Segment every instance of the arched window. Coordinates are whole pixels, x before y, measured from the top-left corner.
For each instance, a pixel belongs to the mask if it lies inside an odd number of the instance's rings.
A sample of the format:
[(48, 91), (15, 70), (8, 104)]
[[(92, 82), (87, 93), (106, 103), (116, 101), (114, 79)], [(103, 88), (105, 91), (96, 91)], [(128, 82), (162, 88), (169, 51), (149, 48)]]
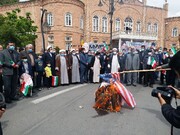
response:
[(158, 24), (156, 22), (154, 25), (154, 31), (153, 29), (154, 33), (156, 33), (157, 35), (158, 31)]
[(65, 18), (65, 26), (72, 26), (72, 17), (71, 13), (66, 13)]
[(132, 32), (133, 28), (133, 22), (131, 18), (129, 17), (128, 16), (125, 20), (124, 25), (124, 31), (129, 34), (130, 33)]
[(103, 17), (102, 20), (102, 32), (106, 33), (107, 31), (107, 26), (108, 26), (107, 22), (107, 18), (105, 17)]
[(48, 13), (47, 16), (47, 22), (49, 26), (53, 26), (53, 17), (52, 13)]
[(152, 29), (151, 23), (148, 23), (147, 26), (147, 32), (150, 33), (151, 33)]
[(98, 16), (94, 16), (93, 19), (93, 30), (94, 32), (98, 32), (99, 30), (99, 20)]
[(80, 29), (83, 29), (84, 27), (84, 22), (83, 15), (80, 19)]
[(139, 21), (137, 21), (137, 26), (136, 30), (137, 32), (141, 32), (141, 22)]
[(177, 37), (178, 35), (178, 29), (177, 28), (173, 28), (172, 33), (172, 37)]
[(120, 19), (118, 17), (115, 22), (115, 31), (120, 31)]

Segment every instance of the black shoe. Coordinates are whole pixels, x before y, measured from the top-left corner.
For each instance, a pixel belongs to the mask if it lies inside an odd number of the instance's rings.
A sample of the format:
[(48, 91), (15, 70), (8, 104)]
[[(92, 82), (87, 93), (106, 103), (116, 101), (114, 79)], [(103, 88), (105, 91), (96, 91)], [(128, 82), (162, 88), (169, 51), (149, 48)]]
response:
[(136, 87), (136, 84), (131, 84), (135, 87)]
[(150, 84), (149, 87), (153, 88), (153, 84)]
[(149, 85), (145, 84), (144, 87), (147, 87)]
[(131, 84), (126, 84), (126, 86), (131, 86)]
[(8, 99), (5, 99), (5, 102), (8, 103), (12, 103), (12, 100)]
[(18, 98), (20, 97), (16, 96), (12, 98), (11, 99), (11, 100), (18, 101), (20, 99)]

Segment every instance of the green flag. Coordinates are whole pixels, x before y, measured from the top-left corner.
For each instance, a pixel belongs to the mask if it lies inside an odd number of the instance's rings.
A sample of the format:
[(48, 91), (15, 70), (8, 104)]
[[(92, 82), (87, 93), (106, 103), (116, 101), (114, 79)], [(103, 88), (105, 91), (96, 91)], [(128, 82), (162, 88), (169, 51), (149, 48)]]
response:
[(171, 52), (172, 50), (173, 55), (175, 55), (177, 51), (176, 51), (175, 47), (171, 47)]

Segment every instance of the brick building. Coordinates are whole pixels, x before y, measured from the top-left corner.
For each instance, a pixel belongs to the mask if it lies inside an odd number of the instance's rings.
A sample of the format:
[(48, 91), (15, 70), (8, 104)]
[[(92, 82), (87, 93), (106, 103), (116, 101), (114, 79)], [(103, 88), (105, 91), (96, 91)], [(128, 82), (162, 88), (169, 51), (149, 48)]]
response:
[(169, 17), (171, 18), (166, 18), (165, 21), (165, 47), (169, 47), (168, 48), (173, 45), (179, 48), (180, 48), (180, 38), (179, 34), (180, 28), (180, 17)]
[[(104, 42), (109, 43), (110, 39), (110, 18), (108, 14), (109, 6), (104, 4), (103, 6), (99, 7), (99, 0), (31, 0), (24, 2), (11, 5), (5, 5), (0, 8), (0, 13), (4, 13), (17, 8), (21, 8), (21, 16), (27, 12), (31, 12), (31, 19), (35, 21), (35, 23), (38, 27), (36, 43), (36, 49), (39, 51), (42, 47), (41, 25), (41, 8), (45, 9), (47, 10), (46, 15), (44, 21), (48, 21), (47, 22), (50, 27), (45, 34), (45, 46), (50, 45), (57, 46), (60, 48), (69, 49), (72, 47), (77, 47), (81, 45), (85, 42), (90, 43), (99, 43), (99, 44)], [(170, 21), (174, 26), (173, 21), (174, 19), (167, 18), (168, 12), (168, 4), (169, 3), (165, 2), (163, 8), (148, 6), (147, 4), (147, 0), (124, 0), (124, 4), (121, 5), (117, 3), (115, 5), (115, 9), (114, 14), (112, 19), (113, 21), (112, 32), (113, 30), (113, 46), (120, 48), (123, 43), (138, 44), (149, 44), (154, 43), (160, 46), (165, 46), (169, 45), (172, 40), (166, 37), (168, 36), (165, 31), (169, 30), (164, 26), (170, 26)], [(165, 43), (166, 40), (169, 43)], [(177, 18), (178, 22), (180, 20)], [(176, 27), (179, 28), (179, 26)]]

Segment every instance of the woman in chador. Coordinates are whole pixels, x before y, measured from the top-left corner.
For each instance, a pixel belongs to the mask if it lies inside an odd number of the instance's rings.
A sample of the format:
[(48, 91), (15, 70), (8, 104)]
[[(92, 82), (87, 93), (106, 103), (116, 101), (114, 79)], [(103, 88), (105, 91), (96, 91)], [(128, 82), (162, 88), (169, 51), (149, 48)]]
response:
[(56, 69), (55, 67), (57, 76), (59, 76), (59, 85), (69, 84), (68, 71), (69, 66), (68, 63), (68, 59), (67, 59), (65, 50), (60, 50), (59, 53), (60, 51), (60, 55), (56, 57)]
[(99, 83), (100, 67), (101, 69), (100, 60), (100, 54), (98, 51), (95, 55), (95, 56), (92, 60), (93, 65), (92, 63), (93, 67), (92, 66), (93, 73), (93, 82), (95, 83)]

